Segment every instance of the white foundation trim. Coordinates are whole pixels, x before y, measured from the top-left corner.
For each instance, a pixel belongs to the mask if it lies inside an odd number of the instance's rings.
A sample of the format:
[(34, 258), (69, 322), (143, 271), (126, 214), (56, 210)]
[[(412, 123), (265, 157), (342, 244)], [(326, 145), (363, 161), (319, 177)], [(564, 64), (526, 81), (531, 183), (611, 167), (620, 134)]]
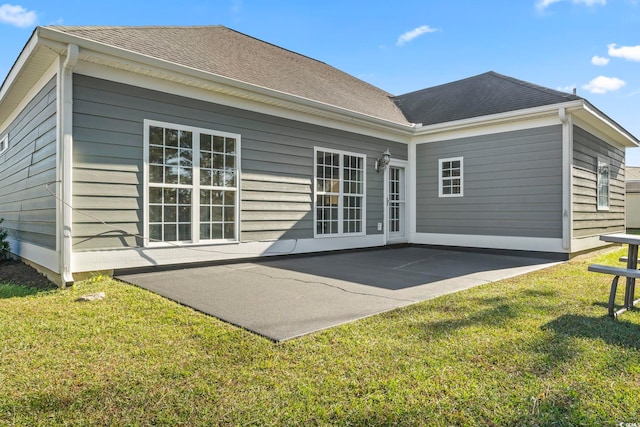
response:
[(330, 239), (293, 239), (264, 242), (250, 242), (237, 244), (181, 247), (145, 248), (135, 248), (78, 252), (74, 253), (74, 273), (92, 271), (181, 264), (215, 261), (221, 261), (282, 255), (322, 252), (338, 250), (374, 247), (384, 245), (384, 235), (368, 235), (359, 237), (338, 237)]
[(572, 252), (576, 253), (601, 247), (611, 245), (611, 243), (601, 241), (598, 236), (593, 236), (589, 237), (572, 239), (571, 244)]
[(543, 238), (481, 235), (465, 235), (426, 233), (415, 233), (411, 238), (410, 243), (419, 244), (437, 245), (476, 248), (515, 250), (561, 253), (568, 253), (563, 247), (561, 238)]
[(9, 241), (11, 253), (48, 269), (55, 273), (60, 273), (60, 267), (58, 251), (33, 244), (8, 237), (7, 241)]

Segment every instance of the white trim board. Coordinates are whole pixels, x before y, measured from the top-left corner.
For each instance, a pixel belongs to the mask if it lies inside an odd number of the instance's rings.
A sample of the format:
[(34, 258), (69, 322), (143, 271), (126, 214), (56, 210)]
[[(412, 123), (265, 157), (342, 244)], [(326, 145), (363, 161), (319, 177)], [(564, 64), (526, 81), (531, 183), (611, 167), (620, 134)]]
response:
[(546, 108), (544, 117), (526, 117), (526, 110), (522, 110), (518, 111), (519, 115), (512, 115), (508, 122), (493, 122), (486, 116), (480, 116), (486, 120), (477, 122), (473, 127), (456, 128), (455, 122), (448, 122), (450, 126), (439, 129), (434, 129), (426, 134), (422, 134), (419, 129), (413, 139), (416, 144), (421, 144), (456, 139), (501, 133), (536, 128), (557, 125), (562, 125), (558, 115), (558, 109), (561, 104), (555, 104), (552, 109)]
[(57, 274), (60, 272), (59, 258), (59, 254), (56, 250), (50, 249), (37, 245), (8, 237), (7, 240), (10, 245), (10, 249), (11, 253), (48, 269)]
[(58, 74), (59, 63), (58, 61), (54, 61), (47, 70), (33, 86), (31, 89), (7, 118), (3, 123), (0, 123), (0, 133), (4, 132), (25, 108), (32, 99), (45, 87), (48, 82)]
[(561, 253), (569, 253), (562, 247), (562, 238), (513, 237), (509, 236), (476, 235), (452, 234), (422, 233), (416, 233), (409, 238), (409, 243), (473, 248), (499, 249)]
[(375, 247), (384, 245), (383, 235), (367, 235), (363, 236), (337, 237), (329, 239), (292, 239), (273, 241), (264, 241), (204, 246), (133, 248), (78, 252), (74, 253), (74, 273), (105, 270), (156, 266), (214, 261), (221, 261), (309, 253), (323, 252), (339, 250)]
[(591, 237), (580, 238), (576, 238), (572, 239), (571, 243), (572, 253), (577, 253), (597, 248), (611, 245), (611, 243), (601, 241), (598, 236), (589, 236)]

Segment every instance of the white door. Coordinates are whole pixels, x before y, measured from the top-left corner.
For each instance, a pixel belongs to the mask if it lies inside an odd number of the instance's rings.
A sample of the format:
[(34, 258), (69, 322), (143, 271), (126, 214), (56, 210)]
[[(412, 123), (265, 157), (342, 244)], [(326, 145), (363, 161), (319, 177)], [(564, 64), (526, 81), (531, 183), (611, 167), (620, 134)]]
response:
[(390, 165), (388, 169), (387, 178), (387, 234), (387, 238), (391, 243), (399, 241), (406, 241), (406, 218), (405, 197), (406, 193), (405, 176), (405, 166)]

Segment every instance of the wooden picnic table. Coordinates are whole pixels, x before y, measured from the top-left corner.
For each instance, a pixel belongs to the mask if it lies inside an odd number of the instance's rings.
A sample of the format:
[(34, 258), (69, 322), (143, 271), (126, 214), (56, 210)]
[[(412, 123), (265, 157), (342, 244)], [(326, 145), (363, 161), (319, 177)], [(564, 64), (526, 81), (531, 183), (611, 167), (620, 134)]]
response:
[[(600, 240), (605, 242), (627, 244), (628, 246), (628, 254), (626, 258), (627, 265), (626, 269), (627, 273), (621, 272), (608, 274), (618, 274), (626, 276), (626, 283), (625, 296), (623, 308), (613, 315), (614, 316), (631, 308), (639, 302), (640, 300), (635, 300), (635, 282), (638, 275), (638, 248), (640, 245), (640, 235), (636, 235), (621, 233), (601, 235)], [(594, 268), (592, 271), (607, 273), (601, 270), (603, 266), (590, 266), (593, 267), (600, 267), (600, 271)], [(612, 284), (612, 298), (615, 291), (614, 287)], [(612, 310), (612, 301), (610, 301), (610, 315)], [(614, 281), (617, 287), (617, 276)], [(616, 269), (614, 266), (612, 269)]]

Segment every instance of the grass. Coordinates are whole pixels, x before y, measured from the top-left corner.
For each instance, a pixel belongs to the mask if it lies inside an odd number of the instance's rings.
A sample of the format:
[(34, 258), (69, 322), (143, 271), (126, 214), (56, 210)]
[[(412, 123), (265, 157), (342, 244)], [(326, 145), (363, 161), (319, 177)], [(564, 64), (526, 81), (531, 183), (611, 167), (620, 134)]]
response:
[[(589, 262), (616, 264), (621, 249), (418, 304), (280, 344), (276, 344), (135, 287), (102, 277), (79, 283), (69, 290), (40, 291), (4, 283), (0, 290), (0, 425), (318, 425), (373, 426), (377, 425), (598, 426), (640, 422), (640, 311), (632, 310), (616, 321), (605, 317), (610, 277), (586, 272)], [(81, 294), (106, 291), (107, 299), (86, 304), (74, 301)]]

